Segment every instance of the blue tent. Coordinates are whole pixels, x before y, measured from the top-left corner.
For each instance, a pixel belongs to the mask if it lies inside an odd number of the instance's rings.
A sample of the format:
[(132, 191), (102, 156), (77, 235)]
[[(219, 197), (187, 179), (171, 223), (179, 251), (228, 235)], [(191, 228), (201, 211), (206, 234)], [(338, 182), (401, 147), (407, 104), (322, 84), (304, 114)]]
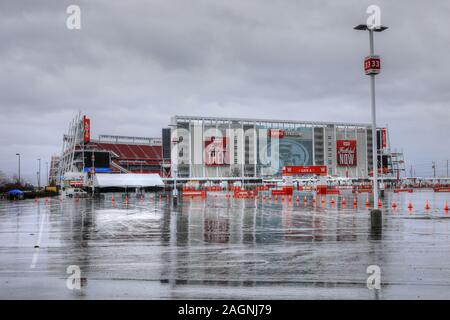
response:
[(11, 190), (7, 192), (9, 196), (10, 195), (15, 196), (19, 195), (23, 195), (24, 193), (24, 192), (18, 189), (14, 189), (12, 190)]

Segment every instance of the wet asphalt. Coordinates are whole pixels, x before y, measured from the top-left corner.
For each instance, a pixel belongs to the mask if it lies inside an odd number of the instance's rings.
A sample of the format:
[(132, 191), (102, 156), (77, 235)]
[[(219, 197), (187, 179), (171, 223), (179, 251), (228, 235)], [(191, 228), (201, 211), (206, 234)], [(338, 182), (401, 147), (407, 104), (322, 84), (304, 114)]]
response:
[[(450, 193), (435, 193), (431, 191), (419, 191), (412, 193), (387, 193), (383, 201), (383, 226), (381, 230), (371, 228), (369, 211), (365, 204), (367, 194), (357, 195), (357, 206), (353, 205), (354, 196), (350, 193), (339, 196), (326, 196), (324, 205), (319, 197), (314, 205), (312, 193), (300, 193), (300, 201), (257, 199), (229, 199), (224, 192), (210, 192), (206, 200), (185, 198), (174, 208), (170, 200), (148, 193), (142, 201), (130, 195), (128, 205), (121, 194), (107, 195), (101, 199), (48, 199), (0, 202), (0, 299), (450, 299), (450, 215), (443, 210), (445, 201), (450, 201)], [(381, 289), (369, 289), (367, 268), (372, 265), (379, 266)], [(81, 289), (74, 288), (73, 265), (81, 272)], [(390, 206), (394, 200), (398, 204), (395, 210)], [(424, 210), (426, 199), (431, 208)], [(346, 197), (346, 206), (342, 205), (342, 197)], [(411, 201), (412, 211), (407, 208)]]

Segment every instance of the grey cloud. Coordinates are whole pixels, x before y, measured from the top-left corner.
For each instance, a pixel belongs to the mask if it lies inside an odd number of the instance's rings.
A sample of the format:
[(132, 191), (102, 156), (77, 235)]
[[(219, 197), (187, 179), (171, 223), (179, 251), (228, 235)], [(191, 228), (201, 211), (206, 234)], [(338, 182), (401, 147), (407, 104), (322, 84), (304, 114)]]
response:
[[(378, 119), (380, 124), (389, 124), (392, 142), (404, 150), (409, 164), (422, 163), (450, 158), (447, 128), (450, 79), (450, 67), (446, 60), (449, 52), (450, 6), (447, 1), (435, 1), (431, 4), (413, 1), (298, 1), (294, 0), (278, 2), (258, 0), (240, 1), (175, 0), (131, 1), (1, 1), (0, 6), (0, 109), (2, 153), (0, 157), (0, 168), (12, 174), (16, 169), (16, 151), (24, 154), (24, 172), (32, 180), (35, 176), (35, 159), (39, 157), (48, 159), (52, 153), (60, 153), (62, 135), (73, 115), (80, 110), (92, 117), (92, 133), (157, 136), (173, 114), (214, 115), (286, 119), (370, 122), (369, 79), (362, 73), (362, 60), (368, 52), (368, 34), (351, 30), (355, 24), (366, 22), (365, 8), (371, 4), (379, 4), (382, 10), (382, 22), (391, 28), (376, 37), (376, 51), (383, 56), (383, 72), (377, 78)], [(70, 31), (65, 28), (66, 6), (77, 3), (82, 9), (82, 30)]]

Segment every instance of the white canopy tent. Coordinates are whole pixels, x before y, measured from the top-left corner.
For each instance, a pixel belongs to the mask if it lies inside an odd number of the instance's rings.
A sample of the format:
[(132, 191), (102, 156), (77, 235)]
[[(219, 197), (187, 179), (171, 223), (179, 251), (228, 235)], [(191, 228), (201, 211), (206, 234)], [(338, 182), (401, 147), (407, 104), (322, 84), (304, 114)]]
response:
[(163, 187), (164, 183), (161, 178), (158, 174), (134, 174), (130, 173), (124, 174), (107, 174), (96, 173), (95, 176), (94, 185), (99, 188), (110, 187), (120, 187), (124, 188), (129, 187), (141, 187), (139, 188), (148, 187)]

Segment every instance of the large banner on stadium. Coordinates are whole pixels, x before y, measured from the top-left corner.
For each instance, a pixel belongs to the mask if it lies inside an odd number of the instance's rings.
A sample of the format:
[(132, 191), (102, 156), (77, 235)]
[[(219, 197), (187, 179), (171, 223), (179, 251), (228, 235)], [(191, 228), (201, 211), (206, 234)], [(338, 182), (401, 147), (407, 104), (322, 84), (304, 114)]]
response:
[(220, 166), (229, 165), (230, 161), (229, 160), (229, 153), (227, 149), (228, 145), (228, 140), (224, 137), (211, 137), (205, 139), (204, 146), (205, 146), (204, 151), (204, 161), (205, 165), (210, 166)]
[(356, 140), (336, 140), (337, 158), (337, 165), (340, 166), (356, 166), (357, 164), (357, 153)]
[(83, 116), (83, 138), (85, 143), (89, 143), (90, 141), (90, 119), (85, 116)]
[[(282, 168), (286, 166), (309, 166), (313, 164), (313, 160), (312, 129), (310, 128), (282, 129), (272, 128), (267, 131), (268, 142), (267, 147), (267, 154), (270, 159), (271, 157), (271, 165), (276, 167), (276, 173), (282, 173)], [(264, 154), (266, 151), (259, 148), (259, 152)], [(276, 174), (274, 172), (270, 174)]]
[(384, 127), (381, 131), (381, 145), (382, 149), (385, 149), (387, 146), (387, 131)]

